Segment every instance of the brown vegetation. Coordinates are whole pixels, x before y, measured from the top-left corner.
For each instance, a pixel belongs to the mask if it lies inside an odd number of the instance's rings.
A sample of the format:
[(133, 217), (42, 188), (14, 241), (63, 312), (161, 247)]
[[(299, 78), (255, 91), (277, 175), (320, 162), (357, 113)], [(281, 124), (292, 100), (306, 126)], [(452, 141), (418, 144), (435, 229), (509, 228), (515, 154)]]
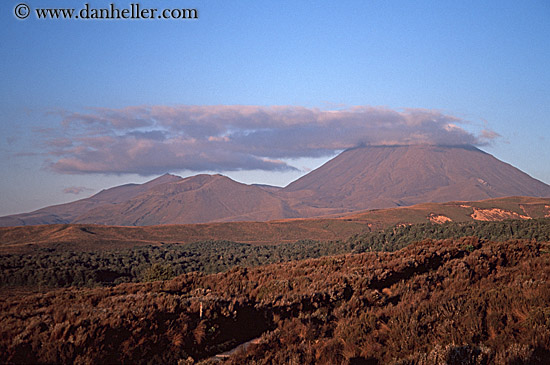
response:
[(332, 240), (345, 239), (352, 235), (371, 231), (369, 226), (363, 222), (337, 219), (314, 219), (300, 220), (261, 222), (236, 222), (187, 225), (173, 225), (130, 227), (81, 224), (69, 224), (13, 227), (0, 227), (0, 253), (13, 252), (31, 252), (39, 248), (63, 248), (76, 251), (83, 250), (119, 249), (147, 245), (160, 245), (168, 243), (188, 243), (209, 240), (229, 240), (243, 243), (258, 244), (281, 244), (306, 239), (327, 241)]
[(252, 268), (237, 268), (216, 275), (186, 274), (172, 280), (140, 284), (127, 284), (101, 289), (67, 289), (31, 294), (3, 292), (0, 302), (0, 362), (83, 363), (140, 363), (149, 362), (176, 363), (180, 360), (207, 358), (263, 334), (258, 344), (249, 346), (246, 352), (234, 354), (227, 360), (232, 363), (297, 363), (306, 364), (373, 363), (425, 364), (442, 363), (502, 364), (519, 363), (542, 363), (550, 357), (550, 243), (531, 241), (485, 242), (474, 237), (459, 240), (429, 241), (413, 244), (395, 253), (372, 253), (338, 256)]

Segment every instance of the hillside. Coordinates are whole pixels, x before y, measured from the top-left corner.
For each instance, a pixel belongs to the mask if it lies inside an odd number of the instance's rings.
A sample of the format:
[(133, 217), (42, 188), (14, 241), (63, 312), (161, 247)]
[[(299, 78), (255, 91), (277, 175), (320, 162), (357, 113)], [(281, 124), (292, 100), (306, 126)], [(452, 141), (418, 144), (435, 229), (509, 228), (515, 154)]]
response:
[(483, 220), (496, 221), (507, 219), (529, 219), (550, 217), (550, 198), (511, 197), (472, 202), (457, 202), (421, 204), (409, 207), (363, 211), (337, 218), (292, 219), (261, 222), (238, 222), (127, 227), (84, 224), (72, 224), (8, 227), (0, 227), (0, 252), (25, 252), (48, 247), (62, 247), (73, 250), (90, 250), (164, 244), (165, 243), (188, 243), (211, 240), (226, 240), (257, 245), (262, 244), (278, 244), (303, 240), (344, 240), (353, 235), (379, 230), (398, 225), (407, 225), (421, 223), (467, 222)]
[(349, 214), (340, 219), (362, 222), (367, 222), (374, 228), (384, 228), (389, 226), (431, 222), (434, 223), (480, 221), (496, 221), (508, 219), (525, 219), (550, 217), (550, 198), (516, 197), (506, 197), (476, 201), (464, 201), (441, 203), (424, 203), (406, 207), (370, 210)]
[(351, 235), (365, 232), (370, 230), (368, 226), (361, 222), (347, 221), (332, 219), (313, 219), (307, 220), (273, 221), (267, 222), (240, 222), (216, 223), (189, 225), (170, 225), (134, 227), (74, 224), (9, 227), (0, 227), (0, 253), (13, 252), (30, 252), (42, 248), (64, 248), (72, 250), (87, 250), (116, 249), (147, 245), (159, 245), (169, 243), (185, 244), (199, 241), (214, 240), (226, 240), (257, 245), (262, 244), (278, 244), (298, 241), (304, 239), (323, 240), (334, 240), (346, 238)]
[(95, 208), (75, 218), (71, 223), (90, 223), (110, 225), (145, 226), (143, 225), (198, 223), (218, 221), (247, 221), (254, 220), (263, 221), (298, 216), (283, 201), (271, 193), (259, 187), (239, 183), (221, 175), (197, 175), (168, 184), (158, 185), (130, 199), (115, 205)]
[(127, 241), (117, 244), (76, 245), (64, 244), (25, 246), (25, 251), (0, 251), (0, 287), (6, 288), (21, 287), (48, 288), (75, 286), (109, 286), (126, 282), (139, 282), (145, 280), (165, 280), (181, 274), (197, 271), (209, 274), (223, 272), (238, 266), (251, 267), (333, 255), (379, 251), (396, 251), (413, 243), (425, 240), (458, 239), (473, 236), (499, 242), (516, 239), (550, 241), (550, 218), (509, 220), (497, 222), (482, 221), (438, 224), (429, 223), (389, 227), (382, 231), (358, 233), (343, 240), (328, 241), (307, 239), (271, 245), (251, 244), (220, 240), (199, 241), (187, 244), (165, 243), (147, 244), (143, 241), (132, 243)]
[[(410, 364), (457, 363), (486, 364), (542, 364), (550, 355), (550, 323), (547, 309), (550, 298), (550, 219), (546, 218), (488, 221), (484, 218), (500, 219), (521, 214), (548, 215), (547, 199), (507, 198), (486, 201), (431, 204), (422, 213), (428, 223), (391, 225), (386, 230), (356, 234), (343, 241), (317, 242), (309, 240), (275, 245), (254, 245), (224, 241), (179, 244), (145, 240), (177, 237), (180, 226), (116, 227), (85, 225), (56, 225), (2, 228), (0, 260), (0, 363), (141, 363), (192, 364), (198, 360), (226, 362), (232, 364), (310, 364), (389, 363)], [(428, 212), (441, 209), (458, 221), (442, 223), (430, 222)], [(272, 222), (290, 224), (298, 222), (322, 223), (324, 228), (340, 223), (366, 224), (345, 219)], [(362, 215), (405, 211), (422, 212), (422, 206), (366, 212)], [(254, 339), (246, 348), (224, 356), (225, 351)], [(16, 254), (9, 242), (18, 242), (27, 251)], [(107, 234), (120, 240), (113, 244), (103, 240)], [(98, 240), (80, 242), (82, 235)], [(217, 228), (239, 223), (219, 223)], [(465, 222), (458, 222), (459, 217), (470, 217)], [(479, 214), (481, 210), (499, 214)], [(191, 225), (187, 227), (207, 227), (211, 225)]]

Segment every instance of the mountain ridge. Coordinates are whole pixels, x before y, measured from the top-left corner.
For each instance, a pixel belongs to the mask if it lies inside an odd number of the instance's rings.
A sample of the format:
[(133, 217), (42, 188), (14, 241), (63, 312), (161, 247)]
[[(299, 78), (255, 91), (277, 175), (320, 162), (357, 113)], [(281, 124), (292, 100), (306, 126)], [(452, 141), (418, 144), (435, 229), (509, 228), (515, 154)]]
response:
[(412, 145), (408, 146), (363, 146), (349, 149), (283, 188), (266, 185), (240, 183), (220, 174), (201, 174), (183, 178), (168, 173), (142, 184), (127, 184), (106, 189), (88, 198), (43, 208), (33, 212), (0, 217), (0, 226), (77, 223), (115, 225), (138, 225), (183, 224), (238, 221), (261, 221), (343, 215), (368, 209), (378, 209), (434, 202), (469, 201), (511, 196), (550, 197), (550, 186), (533, 178), (516, 168), (473, 146)]
[[(107, 207), (98, 207), (74, 219), (72, 223), (97, 223), (111, 225), (153, 225), (160, 221), (165, 224), (202, 223), (210, 221), (221, 221), (254, 220), (245, 218), (250, 215), (261, 220), (269, 220), (278, 218), (282, 216), (287, 217), (296, 216), (286, 206), (283, 201), (261, 188), (240, 183), (220, 174), (213, 175), (201, 174), (179, 180), (174, 183), (158, 185), (135, 197), (122, 203)], [(269, 208), (262, 209), (262, 205)]]

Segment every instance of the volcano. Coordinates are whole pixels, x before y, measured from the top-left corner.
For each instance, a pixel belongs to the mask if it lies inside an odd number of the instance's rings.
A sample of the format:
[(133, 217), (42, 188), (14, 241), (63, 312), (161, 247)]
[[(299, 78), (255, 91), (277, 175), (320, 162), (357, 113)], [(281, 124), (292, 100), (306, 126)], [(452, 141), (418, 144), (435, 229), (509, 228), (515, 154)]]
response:
[(550, 186), (534, 178), (514, 167), (473, 146), (449, 146), (413, 145), (411, 146), (366, 146), (347, 150), (315, 170), (288, 185), (284, 190), (289, 196), (300, 195), (303, 205), (347, 211), (405, 206), (427, 202), (441, 202), (461, 200), (467, 201), (510, 196), (550, 197)]
[(89, 198), (65, 204), (48, 207), (29, 213), (0, 217), (0, 226), (9, 226), (64, 223), (86, 223), (130, 226), (239, 221), (257, 221), (337, 215), (369, 209), (389, 208), (430, 202), (471, 201), (511, 196), (550, 197), (550, 186), (533, 178), (516, 168), (473, 146), (452, 146), (413, 145), (409, 146), (367, 146), (347, 150), (318, 168), (281, 189), (267, 186), (242, 184), (222, 175), (198, 175), (185, 178), (167, 174), (143, 184), (129, 184), (105, 190)]

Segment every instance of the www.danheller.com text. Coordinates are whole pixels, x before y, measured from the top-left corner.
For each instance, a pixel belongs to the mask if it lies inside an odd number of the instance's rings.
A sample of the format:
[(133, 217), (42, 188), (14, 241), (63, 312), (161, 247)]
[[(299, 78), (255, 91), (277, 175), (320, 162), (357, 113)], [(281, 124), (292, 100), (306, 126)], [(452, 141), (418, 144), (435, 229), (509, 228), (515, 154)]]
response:
[(38, 8), (34, 9), (37, 19), (82, 19), (86, 20), (91, 19), (198, 19), (198, 9), (193, 9), (167, 8), (163, 9), (144, 7), (138, 3), (131, 3), (128, 7), (120, 8), (111, 2), (108, 7), (98, 8), (93, 7), (87, 2), (81, 9), (69, 8)]

